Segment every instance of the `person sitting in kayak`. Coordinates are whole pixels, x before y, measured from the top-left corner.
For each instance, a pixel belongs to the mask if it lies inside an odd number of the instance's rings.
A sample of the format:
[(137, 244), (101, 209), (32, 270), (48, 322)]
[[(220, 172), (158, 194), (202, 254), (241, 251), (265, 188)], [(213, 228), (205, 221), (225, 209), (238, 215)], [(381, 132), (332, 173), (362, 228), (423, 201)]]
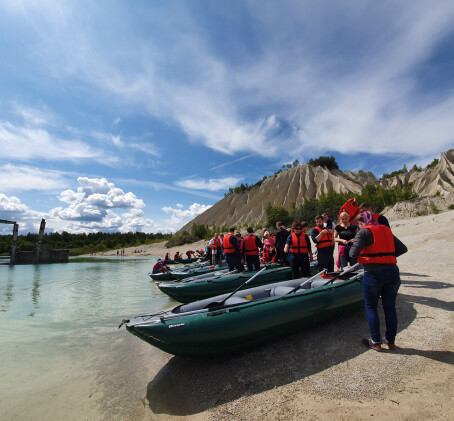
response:
[(164, 261), (165, 262), (169, 261), (170, 259), (169, 253), (167, 252), (165, 256)]
[(245, 270), (241, 260), (241, 252), (238, 245), (238, 241), (234, 233), (236, 228), (230, 226), (228, 234), (224, 236), (223, 243), (223, 248), (227, 264), (228, 264), (229, 271), (233, 271), (235, 268), (239, 272), (244, 272)]
[(256, 271), (260, 270), (259, 249), (263, 249), (263, 244), (259, 238), (253, 234), (253, 230), (252, 226), (247, 228), (248, 235), (244, 238), (242, 251), (245, 258), (248, 270), (252, 271), (254, 266)]
[(174, 260), (176, 260), (180, 258), (181, 258), (179, 251), (177, 251), (174, 256)]
[(156, 263), (153, 267), (152, 274), (162, 273), (165, 272), (170, 271), (170, 267), (169, 269), (162, 260), (163, 259), (158, 259), (158, 260)]
[(191, 250), (187, 250), (186, 252), (187, 258), (192, 258), (192, 256), (194, 253), (195, 252)]

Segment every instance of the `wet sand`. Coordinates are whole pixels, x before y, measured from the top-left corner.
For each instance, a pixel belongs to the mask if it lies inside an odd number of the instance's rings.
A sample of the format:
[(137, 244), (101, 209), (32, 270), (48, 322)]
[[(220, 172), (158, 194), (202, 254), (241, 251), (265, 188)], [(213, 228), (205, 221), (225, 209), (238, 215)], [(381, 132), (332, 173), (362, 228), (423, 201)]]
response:
[[(454, 411), (454, 335), (453, 331), (454, 291), (454, 211), (391, 222), (393, 232), (409, 247), (409, 252), (399, 258), (402, 282), (397, 305), (399, 324), (396, 342), (400, 348), (397, 352), (385, 351), (380, 353), (364, 348), (360, 339), (369, 336), (364, 310), (341, 317), (318, 328), (307, 330), (248, 352), (225, 358), (194, 360), (168, 355), (131, 336), (123, 365), (125, 371), (114, 376), (105, 372), (99, 380), (103, 387), (102, 411), (106, 419), (167, 420), (341, 420), (388, 419), (424, 420), (431, 419), (450, 420)], [(138, 247), (153, 256), (163, 256), (166, 250), (162, 244)], [(195, 245), (189, 245), (183, 250), (199, 248)]]

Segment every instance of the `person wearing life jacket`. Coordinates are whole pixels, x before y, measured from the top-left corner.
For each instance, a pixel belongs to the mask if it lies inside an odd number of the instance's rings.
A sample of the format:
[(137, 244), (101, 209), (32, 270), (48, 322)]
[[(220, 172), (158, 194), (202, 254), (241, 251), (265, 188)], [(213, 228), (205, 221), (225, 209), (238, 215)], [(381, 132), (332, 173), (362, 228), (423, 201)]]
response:
[[(398, 290), (401, 284), (399, 270), (397, 263), (397, 257), (407, 252), (407, 247), (393, 235), (390, 228), (385, 225), (379, 225), (371, 212), (366, 211), (361, 213), (356, 220), (359, 228), (350, 251), (350, 256), (357, 259), (363, 266), (364, 270), (363, 285), (363, 292), (367, 319), (371, 336), (369, 339), (363, 339), (364, 345), (377, 351), (381, 351), (382, 342), (386, 344), (391, 351), (396, 349), (395, 340), (397, 329), (397, 315), (395, 305)], [(386, 323), (386, 330), (385, 335), (382, 339), (380, 332), (380, 322), (377, 309), (380, 296), (381, 296)]]
[(165, 255), (164, 262), (166, 262), (170, 260), (170, 257), (168, 251)]
[(270, 233), (267, 231), (264, 232), (263, 244), (264, 246), (262, 252), (262, 262), (266, 262), (270, 261), (274, 258), (276, 253), (275, 250), (275, 239), (271, 237)]
[(217, 265), (221, 264), (222, 254), (221, 241), (219, 237), (219, 233), (214, 233), (214, 238), (210, 240), (210, 245), (212, 252), (212, 264)]
[(334, 251), (333, 230), (328, 228), (324, 226), (324, 220), (321, 215), (317, 215), (315, 219), (316, 225), (313, 229), (311, 233), (312, 242), (313, 241), (317, 248), (317, 254), (318, 270), (320, 271), (326, 269), (330, 272), (334, 272), (334, 260), (333, 253)]
[(264, 247), (263, 243), (258, 237), (253, 234), (253, 228), (248, 226), (247, 231), (248, 235), (244, 238), (243, 243), (242, 251), (245, 259), (248, 271), (252, 271), (254, 266), (256, 271), (260, 270), (260, 266), (259, 249), (263, 249)]
[(243, 246), (244, 241), (242, 237), (241, 233), (237, 232), (238, 233), (235, 233), (236, 238), (238, 242), (238, 246), (241, 254), (241, 258), (243, 261), (243, 265), (244, 263)]
[(192, 256), (194, 253), (195, 252), (191, 250), (187, 250), (186, 253), (187, 258), (190, 258), (188, 259), (192, 258)]
[(228, 234), (224, 236), (223, 241), (223, 249), (228, 267), (229, 271), (233, 271), (235, 269), (239, 272), (244, 272), (245, 270), (244, 265), (243, 267), (241, 256), (242, 258), (241, 252), (239, 248), (237, 238), (234, 233), (236, 228), (230, 227), (228, 231)]
[(385, 216), (383, 215), (374, 213), (370, 204), (366, 202), (364, 202), (359, 205), (359, 209), (361, 213), (366, 211), (371, 213), (376, 221), (381, 225), (385, 225), (389, 227), (390, 229), (390, 225), (389, 222)]
[(179, 252), (178, 250), (174, 255), (174, 260), (180, 259), (181, 257), (180, 253)]
[(292, 279), (297, 279), (301, 277), (310, 277), (310, 263), (313, 259), (310, 240), (305, 231), (306, 231), (309, 225), (305, 222), (301, 223), (298, 219), (292, 223), (291, 233), (288, 237), (284, 249), (284, 253), (290, 253), (289, 256), (290, 265), (292, 273)]
[(163, 259), (158, 259), (156, 263), (153, 267), (152, 272), (154, 274), (166, 272), (170, 270), (165, 264), (162, 260)]

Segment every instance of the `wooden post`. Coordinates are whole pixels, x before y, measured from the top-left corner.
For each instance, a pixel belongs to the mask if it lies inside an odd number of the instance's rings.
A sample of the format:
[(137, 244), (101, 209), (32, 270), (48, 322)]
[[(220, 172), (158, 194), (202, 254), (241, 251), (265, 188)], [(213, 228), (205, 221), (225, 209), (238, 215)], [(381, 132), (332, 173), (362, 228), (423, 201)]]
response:
[(12, 265), (16, 264), (15, 263), (15, 258), (17, 242), (18, 232), (18, 224), (16, 223), (14, 223), (13, 230), (13, 234), (11, 250), (10, 263)]
[(38, 241), (36, 245), (35, 252), (35, 263), (40, 263), (41, 259), (41, 247), (44, 235), (45, 225), (45, 219), (43, 218), (40, 225), (39, 233), (38, 237)]

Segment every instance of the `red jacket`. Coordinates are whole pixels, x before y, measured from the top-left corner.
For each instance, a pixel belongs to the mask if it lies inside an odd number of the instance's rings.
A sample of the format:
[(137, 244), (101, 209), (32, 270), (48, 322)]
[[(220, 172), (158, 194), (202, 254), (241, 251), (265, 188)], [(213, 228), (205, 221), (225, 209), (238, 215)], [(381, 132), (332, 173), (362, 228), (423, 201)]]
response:
[(256, 236), (252, 234), (251, 235), (247, 235), (244, 239), (244, 255), (248, 256), (259, 255), (259, 250), (256, 244)]
[(228, 234), (224, 236), (223, 243), (224, 254), (228, 254), (235, 253), (236, 251), (233, 245), (230, 240), (230, 238), (234, 235), (230, 234)]
[[(333, 246), (333, 242), (332, 235), (330, 234), (323, 234), (319, 241), (317, 242), (316, 246), (317, 248), (321, 248)], [(324, 229), (317, 226), (315, 228), (319, 233), (323, 231)]]
[(295, 233), (291, 233), (292, 239), (292, 241), (290, 247), (290, 252), (293, 254), (297, 254), (308, 253), (309, 251), (308, 245), (306, 241), (306, 235), (302, 232), (299, 238)]
[(362, 228), (363, 229), (368, 228), (372, 232), (374, 239), (373, 244), (364, 248), (358, 257), (358, 263), (364, 263), (369, 264), (373, 263), (384, 264), (396, 264), (397, 260), (395, 254), (394, 238), (390, 228), (384, 225), (369, 225)]

